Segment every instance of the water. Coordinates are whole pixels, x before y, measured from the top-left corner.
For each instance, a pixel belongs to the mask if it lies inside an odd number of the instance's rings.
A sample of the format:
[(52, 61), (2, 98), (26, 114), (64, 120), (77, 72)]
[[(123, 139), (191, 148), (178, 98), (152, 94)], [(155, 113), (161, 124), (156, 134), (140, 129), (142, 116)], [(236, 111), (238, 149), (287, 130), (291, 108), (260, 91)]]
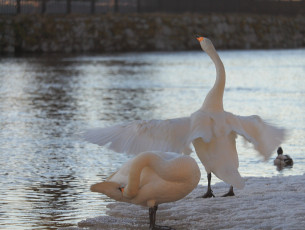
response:
[[(77, 134), (84, 129), (138, 119), (167, 118), (186, 116), (200, 107), (206, 94), (215, 81), (215, 68), (206, 54), (199, 52), (159, 53), (136, 53), (105, 55), (55, 56), (57, 55), (11, 57), (1, 58), (0, 69), (0, 229), (55, 229), (59, 227), (76, 226), (78, 222), (87, 218), (105, 214), (105, 207), (111, 200), (102, 195), (89, 192), (90, 185), (103, 180), (129, 158), (123, 154), (115, 154), (104, 148), (78, 140)], [(290, 154), (296, 163), (292, 168), (279, 172), (273, 165), (272, 160), (263, 163), (252, 149), (244, 147), (242, 140), (237, 140), (240, 160), (240, 171), (243, 176), (267, 176), (299, 175), (304, 173), (305, 159), (305, 116), (305, 50), (251, 51), (225, 51), (219, 52), (226, 68), (227, 76), (224, 104), (226, 110), (241, 115), (257, 114), (287, 128), (290, 132), (290, 136), (282, 146), (285, 153)], [(205, 171), (201, 166), (203, 176), (200, 183), (206, 185)], [(214, 176), (211, 181), (215, 183), (219, 181)]]

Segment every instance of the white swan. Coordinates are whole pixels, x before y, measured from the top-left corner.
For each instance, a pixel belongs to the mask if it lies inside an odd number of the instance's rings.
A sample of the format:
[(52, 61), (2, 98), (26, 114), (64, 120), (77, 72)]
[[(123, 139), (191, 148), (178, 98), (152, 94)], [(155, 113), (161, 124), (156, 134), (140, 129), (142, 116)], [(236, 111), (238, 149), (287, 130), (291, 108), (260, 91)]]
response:
[(136, 121), (112, 126), (104, 128), (98, 128), (90, 130), (84, 133), (84, 139), (92, 143), (101, 145), (105, 145), (109, 143), (108, 148), (118, 152), (124, 152), (134, 154), (149, 150), (184, 153), (188, 154), (192, 151), (189, 147), (190, 143), (193, 143), (197, 154), (205, 169), (208, 174), (208, 192), (202, 197), (209, 197), (214, 196), (210, 186), (211, 175), (212, 171), (219, 178), (229, 184), (232, 185), (227, 195), (234, 195), (232, 186), (239, 188), (243, 188), (244, 182), (238, 171), (239, 162), (236, 147), (236, 135), (241, 135), (248, 141), (252, 143), (254, 148), (267, 160), (284, 139), (285, 133), (284, 129), (278, 128), (267, 123), (258, 116), (238, 116), (223, 110), (223, 96), (226, 78), (224, 66), (213, 45), (209, 39), (201, 37), (197, 37), (202, 49), (208, 54), (214, 63), (216, 68), (216, 80), (212, 88), (207, 95), (201, 108), (188, 117), (164, 120)]
[[(128, 161), (117, 172), (113, 174), (105, 181), (91, 186), (91, 191), (103, 193), (112, 198), (118, 201), (126, 202), (149, 207), (150, 229), (161, 229), (160, 227), (155, 225), (156, 213), (158, 205), (163, 203), (176, 201), (184, 197), (192, 191), (197, 185), (200, 179), (200, 171), (196, 162), (194, 159), (188, 156), (182, 156), (176, 153), (162, 152), (145, 152)], [(164, 229), (171, 229), (169, 228), (161, 228)]]

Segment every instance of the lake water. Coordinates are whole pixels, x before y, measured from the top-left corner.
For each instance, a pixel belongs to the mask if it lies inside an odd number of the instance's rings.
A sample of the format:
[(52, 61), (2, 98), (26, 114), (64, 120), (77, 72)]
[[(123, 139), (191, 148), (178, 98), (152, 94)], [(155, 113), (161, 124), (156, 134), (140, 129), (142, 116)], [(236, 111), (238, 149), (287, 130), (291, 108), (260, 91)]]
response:
[[(204, 52), (134, 53), (107, 55), (90, 55), (68, 56), (48, 55), (12, 57), (1, 57), (0, 66), (0, 229), (54, 229), (61, 227), (77, 226), (78, 222), (87, 218), (105, 214), (105, 207), (111, 200), (102, 195), (90, 192), (90, 185), (103, 180), (130, 157), (123, 154), (116, 154), (104, 148), (78, 140), (77, 134), (85, 129), (139, 119), (164, 119), (190, 115), (200, 107), (205, 97), (215, 80), (215, 67)], [(305, 163), (305, 49), (299, 50), (247, 51), (219, 51), (227, 72), (227, 82), (224, 97), (225, 110), (241, 115), (258, 115), (288, 129), (289, 136), (283, 145), (284, 153), (291, 155), (295, 162), (293, 168), (277, 171), (273, 163), (274, 154), (269, 162), (263, 162), (251, 148), (245, 147), (242, 140), (238, 139), (238, 146), (240, 162), (240, 171), (243, 176), (272, 176), (299, 175), (304, 173)], [(207, 184), (205, 172), (201, 165), (202, 175), (201, 184)], [(212, 183), (220, 182), (213, 176)], [(199, 162), (195, 154), (191, 154)]]

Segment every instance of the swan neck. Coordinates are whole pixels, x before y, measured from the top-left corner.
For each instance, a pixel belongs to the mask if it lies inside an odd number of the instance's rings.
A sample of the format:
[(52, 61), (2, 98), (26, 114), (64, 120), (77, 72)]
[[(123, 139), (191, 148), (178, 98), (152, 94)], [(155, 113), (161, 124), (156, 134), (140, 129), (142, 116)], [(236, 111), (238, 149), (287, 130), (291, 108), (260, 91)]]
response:
[(221, 60), (214, 47), (212, 46), (205, 51), (209, 55), (213, 62), (215, 66), (216, 70), (216, 79), (214, 84), (212, 88), (206, 97), (202, 107), (205, 109), (210, 109), (216, 111), (223, 111), (223, 97), (225, 86), (226, 78), (224, 66)]
[(131, 165), (128, 179), (128, 183), (124, 191), (124, 196), (131, 198), (137, 195), (140, 185), (141, 174), (143, 169), (148, 166), (153, 166), (161, 160), (156, 155), (151, 153), (149, 154), (144, 153), (146, 154), (141, 154), (134, 159)]
[[(137, 195), (140, 186), (142, 170), (146, 167), (150, 167), (158, 176), (168, 181), (173, 181), (177, 182), (185, 179), (185, 175), (177, 175), (176, 170), (174, 170), (176, 164), (178, 163), (173, 161), (164, 159), (160, 156), (153, 153), (147, 152), (141, 154), (134, 159), (131, 165), (129, 174), (128, 183), (124, 191), (124, 196), (131, 198)], [(179, 164), (179, 167), (182, 167), (183, 162), (181, 160), (181, 164)]]

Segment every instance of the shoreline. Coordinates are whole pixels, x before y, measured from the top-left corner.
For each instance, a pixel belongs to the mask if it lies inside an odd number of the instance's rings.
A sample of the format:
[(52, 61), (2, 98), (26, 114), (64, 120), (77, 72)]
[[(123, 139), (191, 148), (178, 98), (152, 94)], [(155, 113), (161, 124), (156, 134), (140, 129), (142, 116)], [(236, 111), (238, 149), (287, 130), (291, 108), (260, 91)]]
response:
[(294, 17), (275, 15), (217, 14), (172, 14), (153, 13), (149, 14), (116, 14), (94, 15), (30, 15), (0, 16), (0, 54), (37, 53), (78, 53), (105, 53), (159, 51), (185, 51), (198, 49), (198, 44), (193, 35), (197, 33), (212, 39), (219, 50), (270, 49), (292, 49), (305, 47), (305, 16), (299, 15)]
[[(205, 187), (201, 185), (197, 186), (194, 191), (184, 198), (176, 202), (161, 204), (157, 213), (157, 223), (161, 225), (171, 226), (177, 229), (301, 229), (305, 220), (303, 213), (304, 187), (302, 182), (305, 178), (305, 174), (301, 175), (289, 176), (257, 177), (245, 177), (246, 185), (244, 189), (240, 190), (236, 189), (236, 195), (233, 197), (219, 197), (230, 187), (222, 181), (213, 185), (213, 190), (217, 194), (215, 198), (203, 199), (198, 197), (205, 191)], [(120, 202), (113, 202), (107, 205), (106, 215), (97, 216), (80, 221), (74, 229), (96, 228), (107, 229), (117, 229), (121, 228), (143, 230), (148, 228), (148, 219), (147, 208)]]

